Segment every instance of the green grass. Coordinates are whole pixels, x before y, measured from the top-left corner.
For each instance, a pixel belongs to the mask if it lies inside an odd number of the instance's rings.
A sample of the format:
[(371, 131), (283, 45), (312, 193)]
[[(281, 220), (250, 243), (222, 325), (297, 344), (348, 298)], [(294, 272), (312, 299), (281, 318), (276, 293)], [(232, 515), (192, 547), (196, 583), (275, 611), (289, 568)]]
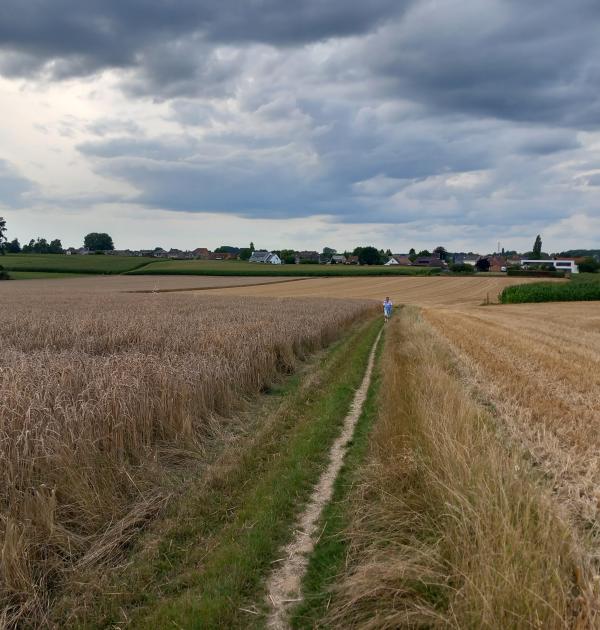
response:
[(14, 272), (60, 273), (83, 274), (118, 274), (130, 271), (153, 262), (153, 258), (143, 257), (98, 255), (75, 255), (71, 256), (56, 254), (8, 254), (0, 258), (0, 263), (7, 271)]
[(239, 261), (213, 261), (194, 260), (190, 261), (162, 261), (133, 271), (134, 274), (195, 275), (207, 275), (224, 276), (228, 275), (243, 276), (353, 276), (376, 275), (380, 276), (395, 275), (437, 275), (440, 270), (420, 267), (335, 265), (302, 264), (298, 265), (269, 265)]
[(587, 301), (600, 300), (600, 279), (593, 279), (583, 278), (564, 283), (547, 283), (542, 282), (523, 285), (516, 285), (504, 288), (500, 295), (500, 302), (504, 304), (517, 303), (546, 302), (575, 301)]
[(367, 451), (370, 432), (377, 416), (380, 381), (379, 359), (383, 350), (384, 338), (378, 348), (373, 376), (366, 400), (341, 471), (336, 481), (332, 500), (325, 508), (322, 515), (319, 540), (310, 559), (303, 585), (304, 602), (291, 612), (291, 627), (297, 629), (314, 628), (323, 616), (331, 597), (329, 588), (342, 571), (347, 554), (349, 542), (345, 533), (350, 523), (351, 516), (348, 512), (348, 500), (352, 486), (356, 479), (357, 471), (363, 460)]
[[(278, 406), (257, 415), (258, 426), (251, 431), (245, 445), (225, 455), (212, 477), (190, 483), (153, 532), (155, 545), (140, 543), (140, 554), (125, 571), (110, 584), (98, 587), (103, 594), (95, 606), (82, 606), (82, 616), (75, 622), (71, 616), (71, 627), (108, 627), (128, 617), (130, 627), (235, 628), (263, 627), (266, 613), (264, 584), (282, 547), (291, 538), (292, 527), (326, 464), (330, 445), (338, 434), (356, 389), (362, 379), (370, 350), (381, 325), (378, 318), (356, 328), (311, 367), (318, 372), (307, 377), (308, 381), (293, 376), (283, 390), (272, 394), (279, 399)], [(63, 608), (72, 614), (72, 601)], [(254, 608), (257, 615), (243, 611)], [(143, 548), (155, 550), (144, 555)]]

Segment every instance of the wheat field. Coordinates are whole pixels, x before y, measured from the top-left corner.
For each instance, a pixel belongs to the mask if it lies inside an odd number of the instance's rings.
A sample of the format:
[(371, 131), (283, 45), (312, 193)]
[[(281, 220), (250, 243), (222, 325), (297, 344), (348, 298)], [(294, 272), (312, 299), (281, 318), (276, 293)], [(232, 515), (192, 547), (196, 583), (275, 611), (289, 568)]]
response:
[(0, 626), (42, 625), (55, 591), (65, 576), (108, 559), (163, 502), (161, 479), (168, 467), (187, 457), (202, 458), (204, 450), (219, 439), (220, 419), (234, 412), (244, 400), (268, 387), (280, 373), (293, 370), (297, 360), (333, 341), (350, 323), (372, 312), (372, 305), (358, 301), (262, 299), (162, 294), (128, 295), (59, 291), (36, 297), (26, 283), (14, 283), (10, 298), (0, 303), (0, 547), (3, 553), (0, 568)]
[(479, 305), (485, 302), (498, 303), (498, 294), (507, 286), (539, 281), (535, 278), (515, 278), (495, 276), (454, 277), (435, 276), (433, 277), (403, 277), (333, 278), (305, 279), (295, 282), (275, 285), (253, 286), (217, 289), (219, 295), (239, 295), (269, 297), (332, 297), (342, 299), (373, 299), (381, 302), (386, 296), (390, 296), (394, 302), (422, 306), (446, 306)]

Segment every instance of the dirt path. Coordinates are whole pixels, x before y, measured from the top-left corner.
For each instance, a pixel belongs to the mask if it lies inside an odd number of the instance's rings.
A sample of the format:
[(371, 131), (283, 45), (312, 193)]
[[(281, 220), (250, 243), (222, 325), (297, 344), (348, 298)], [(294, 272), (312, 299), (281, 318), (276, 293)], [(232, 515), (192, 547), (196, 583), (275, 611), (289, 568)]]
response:
[(271, 610), (266, 626), (273, 630), (284, 630), (288, 628), (287, 615), (289, 608), (302, 600), (301, 584), (306, 571), (310, 555), (316, 543), (318, 525), (323, 509), (332, 498), (335, 481), (343, 464), (349, 441), (352, 437), (363, 407), (371, 381), (376, 351), (381, 335), (380, 331), (372, 347), (363, 379), (355, 394), (350, 410), (344, 420), (342, 432), (332, 445), (329, 455), (329, 464), (314, 489), (309, 501), (294, 528), (295, 536), (291, 543), (286, 546), (282, 553), (284, 561), (271, 575), (267, 583), (267, 599)]

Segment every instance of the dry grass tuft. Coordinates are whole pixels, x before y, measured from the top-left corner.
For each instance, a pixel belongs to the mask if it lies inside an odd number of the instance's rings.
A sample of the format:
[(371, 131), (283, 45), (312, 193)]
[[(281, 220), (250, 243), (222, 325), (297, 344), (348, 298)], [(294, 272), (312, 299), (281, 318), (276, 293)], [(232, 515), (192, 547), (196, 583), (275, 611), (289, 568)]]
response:
[(70, 296), (63, 293), (38, 299), (16, 291), (0, 305), (0, 591), (0, 626), (42, 625), (54, 591), (67, 574), (106, 562), (165, 502), (160, 483), (166, 465), (186, 453), (200, 454), (219, 431), (218, 419), (231, 413), (244, 398), (268, 388), (281, 372), (293, 371), (297, 359), (331, 342), (345, 327), (374, 308), (366, 303), (322, 300), (271, 300), (204, 297), (181, 295)]
[(389, 325), (384, 353), (381, 416), (375, 428), (370, 459), (354, 499), (354, 517), (348, 566), (338, 588), (326, 623), (334, 627), (355, 628), (438, 627), (473, 628), (544, 628), (591, 627), (595, 623), (593, 604), (595, 594), (587, 587), (586, 570), (570, 531), (545, 490), (535, 482), (520, 453), (508, 451), (482, 407), (475, 404), (453, 372), (451, 355), (414, 310), (406, 309)]

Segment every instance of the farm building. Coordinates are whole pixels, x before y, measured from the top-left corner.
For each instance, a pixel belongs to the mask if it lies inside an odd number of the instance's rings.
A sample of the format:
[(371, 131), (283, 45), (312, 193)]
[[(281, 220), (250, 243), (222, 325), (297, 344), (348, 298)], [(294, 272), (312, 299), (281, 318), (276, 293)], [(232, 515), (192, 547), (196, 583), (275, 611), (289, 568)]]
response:
[(264, 250), (260, 250), (258, 251), (254, 251), (250, 257), (249, 262), (261, 263), (266, 264), (281, 264), (282, 262), (278, 255), (268, 251)]
[(437, 267), (442, 268), (447, 266), (447, 264), (437, 256), (420, 256), (413, 261), (412, 265), (416, 266), (433, 267)]
[(333, 264), (344, 264), (348, 261), (347, 260), (345, 256), (341, 254), (335, 254), (331, 256), (330, 263)]
[(209, 257), (211, 252), (207, 248), (203, 247), (195, 248), (192, 252), (197, 259), (205, 260), (210, 258)]
[(316, 251), (301, 251), (296, 253), (296, 264), (304, 262), (318, 263), (320, 260), (320, 254)]

